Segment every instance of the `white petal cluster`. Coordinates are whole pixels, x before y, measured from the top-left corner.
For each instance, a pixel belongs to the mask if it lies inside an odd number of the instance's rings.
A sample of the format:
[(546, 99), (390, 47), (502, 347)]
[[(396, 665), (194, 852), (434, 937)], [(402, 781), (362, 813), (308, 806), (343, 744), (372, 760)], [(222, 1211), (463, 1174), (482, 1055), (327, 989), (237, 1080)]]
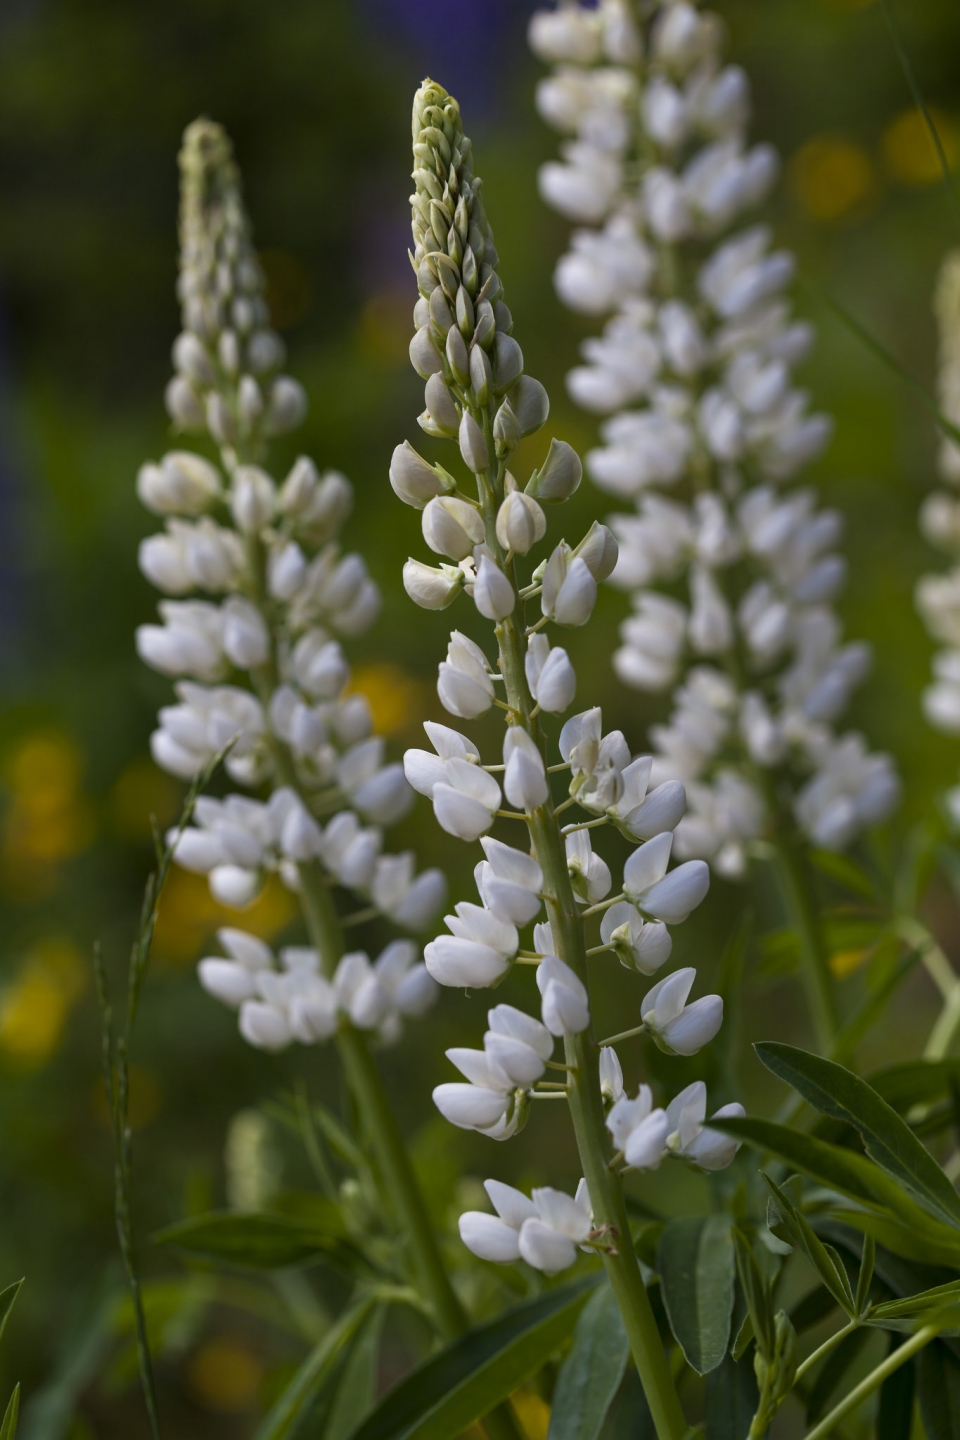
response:
[[(777, 158), (771, 147), (746, 141), (750, 91), (742, 69), (722, 63), (720, 20), (691, 0), (655, 0), (635, 25), (618, 0), (589, 5), (574, 3), (533, 15), (530, 46), (553, 70), (537, 87), (539, 113), (563, 135), (560, 160), (543, 165), (540, 178), (545, 201), (579, 224), (554, 276), (558, 294), (572, 310), (606, 319), (602, 333), (582, 342), (582, 360), (566, 377), (573, 400), (602, 419), (599, 445), (587, 454), (587, 469), (600, 489), (635, 508), (608, 519), (620, 550), (611, 582), (632, 593), (633, 613), (623, 624), (614, 666), (625, 685), (652, 692), (677, 687), (672, 721), (654, 733), (657, 780), (682, 780), (691, 808), (677, 835), (677, 853), (706, 859), (727, 876), (743, 872), (749, 845), (765, 827), (765, 802), (748, 773), (755, 767), (789, 766), (795, 777), (796, 819), (815, 843), (842, 846), (894, 805), (899, 791), (890, 758), (874, 755), (868, 793), (854, 795), (849, 825), (819, 824), (824, 805), (801, 803), (836, 745), (862, 744), (856, 736), (836, 740), (831, 729), (869, 666), (867, 647), (843, 643), (832, 605), (845, 576), (838, 514), (819, 508), (813, 491), (784, 488), (830, 438), (830, 420), (811, 411), (791, 372), (811, 349), (812, 329), (792, 317), (785, 293), (794, 273), (793, 256), (773, 248), (767, 227), (743, 222), (777, 177)], [(920, 590), (923, 612), (960, 613), (960, 584), (955, 579)], [(960, 727), (960, 684), (940, 681), (927, 704)], [(591, 43), (559, 44), (554, 36), (588, 35)], [(873, 803), (883, 771), (886, 810)], [(735, 688), (725, 677), (732, 670), (746, 678)]]
[(373, 963), (363, 951), (344, 954), (331, 978), (322, 975), (317, 951), (306, 947), (285, 947), (276, 956), (265, 942), (239, 929), (221, 928), (217, 937), (227, 957), (209, 956), (199, 962), (198, 971), (201, 984), (212, 996), (239, 1012), (239, 1032), (252, 1046), (276, 1052), (295, 1041), (309, 1045), (329, 1039), (343, 1019), (359, 1029), (374, 1032), (383, 1043), (394, 1043), (402, 1032), (402, 1018), (422, 1015), (434, 1002), (438, 992), (410, 940), (392, 941)]
[(512, 1006), (501, 1004), (488, 1011), (488, 1026), (482, 1051), (454, 1047), (446, 1052), (447, 1057), (465, 1078), (467, 1083), (447, 1083), (437, 1086), (433, 1092), (434, 1103), (447, 1120), (461, 1128), (472, 1129), (498, 1140), (510, 1138), (525, 1123), (530, 1089), (543, 1074), (554, 1047), (553, 1035), (543, 1024)]
[[(920, 528), (930, 544), (948, 555), (954, 566), (946, 572), (926, 574), (916, 588), (916, 606), (932, 638), (945, 648), (938, 650), (932, 660), (933, 680), (923, 694), (923, 710), (933, 728), (951, 735), (960, 735), (960, 498), (955, 491), (960, 484), (960, 444), (943, 436), (938, 458), (941, 477), (951, 489), (934, 491), (926, 498), (920, 513)], [(960, 252), (953, 251), (943, 261), (935, 297), (935, 310), (939, 333), (938, 389), (941, 412), (953, 425), (960, 425)], [(960, 822), (960, 787), (953, 787), (945, 798), (955, 823)]]
[(483, 1185), (497, 1214), (477, 1211), (466, 1212), (460, 1217), (459, 1228), (463, 1243), (479, 1258), (497, 1263), (510, 1263), (521, 1259), (534, 1268), (550, 1276), (570, 1267), (576, 1260), (578, 1247), (585, 1249), (594, 1226), (585, 1182), (581, 1181), (575, 1197), (548, 1187), (534, 1189), (530, 1198), (510, 1185), (488, 1179)]
[[(606, 1123), (617, 1151), (621, 1153), (628, 1169), (656, 1169), (664, 1158), (676, 1157), (703, 1171), (716, 1171), (727, 1167), (736, 1155), (741, 1143), (705, 1125), (707, 1098), (706, 1087), (702, 1081), (695, 1082), (680, 1092), (666, 1108), (654, 1108), (651, 1087), (642, 1084), (633, 1100), (624, 1093), (618, 1064), (607, 1061), (607, 1070), (613, 1073), (614, 1085), (604, 1093), (613, 1102), (608, 1110)], [(742, 1118), (745, 1113), (739, 1102), (720, 1107), (713, 1118)], [(616, 1056), (612, 1050), (605, 1050), (602, 1055)]]

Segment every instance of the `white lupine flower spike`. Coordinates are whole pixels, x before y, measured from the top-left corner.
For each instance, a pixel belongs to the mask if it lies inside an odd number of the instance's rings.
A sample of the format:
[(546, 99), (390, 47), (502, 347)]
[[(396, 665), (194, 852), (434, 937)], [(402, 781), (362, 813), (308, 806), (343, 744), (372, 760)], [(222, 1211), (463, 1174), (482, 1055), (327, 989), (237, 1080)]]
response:
[[(388, 759), (363, 695), (352, 693), (350, 668), (341, 643), (366, 630), (378, 615), (379, 595), (360, 555), (342, 552), (338, 536), (351, 511), (352, 489), (345, 477), (299, 456), (285, 477), (272, 472), (269, 440), (298, 426), (307, 405), (299, 383), (280, 373), (285, 347), (273, 330), (230, 142), (220, 125), (201, 119), (187, 129), (180, 158), (182, 181), (180, 301), (183, 315), (166, 402), (175, 431), (204, 436), (219, 453), (216, 463), (179, 447), (140, 469), (136, 491), (165, 528), (140, 545), (140, 569), (162, 593), (158, 622), (139, 627), (136, 647), (147, 664), (175, 680), (176, 702), (162, 707), (150, 747), (157, 764), (184, 781), (197, 779), (222, 751), (230, 782), (258, 795), (198, 796), (189, 825), (173, 839), (175, 863), (206, 877), (216, 902), (243, 911), (271, 885), (283, 885), (300, 897), (310, 943), (273, 950), (253, 935), (229, 926), (218, 931), (219, 951), (199, 961), (199, 982), (212, 998), (235, 1012), (245, 1042), (267, 1052), (332, 1041), (340, 1053), (385, 1211), (403, 1234), (411, 1278), (443, 1341), (462, 1333), (468, 1320), (450, 1283), (405, 1144), (370, 1049), (393, 1044), (441, 993), (416, 944), (400, 938), (369, 956), (359, 937), (348, 950), (341, 922), (380, 918), (421, 931), (443, 907), (447, 887), (439, 869), (418, 873), (413, 852), (384, 853), (384, 829), (406, 813), (417, 791), (433, 794), (454, 831), (473, 835), (487, 829), (501, 794), (470, 741), (444, 726), (427, 727), (435, 751), (410, 758), (406, 768)], [(456, 482), (404, 444), (393, 456), (390, 481), (403, 500), (423, 511), (423, 534), (443, 564), (410, 563), (404, 581), (420, 605), (442, 609), (475, 579), (474, 552), (486, 533), (479, 509), (452, 495)], [(512, 1024), (509, 1015), (491, 1021), (490, 1049), (499, 1086), (523, 1087), (542, 1074), (553, 1040), (538, 1022)], [(492, 702), (493, 680), (472, 641), (453, 644), (445, 690), (454, 714), (478, 714)], [(486, 970), (508, 966), (518, 947), (513, 923), (477, 906), (480, 916), (454, 917), (474, 939), (461, 942), (485, 958)], [(457, 431), (452, 398), (435, 383), (426, 388), (431, 433)], [(539, 905), (540, 876), (524, 872), (514, 887)], [(503, 1096), (495, 1089), (486, 1129), (505, 1119)]]
[[(438, 1085), (434, 1103), (451, 1123), (504, 1141), (518, 1132), (540, 1101), (559, 1098), (572, 1108), (585, 1180), (575, 1198), (545, 1187), (527, 1196), (494, 1180), (486, 1184), (496, 1214), (469, 1212), (460, 1218), (461, 1238), (476, 1255), (501, 1264), (521, 1260), (549, 1275), (573, 1265), (580, 1246), (595, 1247), (618, 1273), (631, 1325), (654, 1325), (624, 1218), (618, 1164), (652, 1169), (668, 1152), (669, 1121), (646, 1088), (625, 1148), (611, 1141), (603, 1111), (623, 1113), (623, 1076), (616, 1055), (593, 1039), (590, 991), (615, 956), (630, 969), (650, 975), (670, 957), (669, 924), (683, 919), (707, 893), (708, 870), (701, 862), (669, 870), (673, 832), (687, 804), (682, 783), (651, 783), (651, 757), (635, 757), (619, 730), (604, 736), (600, 710), (587, 709), (563, 723), (556, 743), (543, 719), (566, 712), (576, 694), (576, 676), (564, 644), (554, 643), (550, 625), (575, 629), (589, 622), (600, 583), (615, 571), (619, 546), (611, 528), (595, 523), (577, 545), (546, 538), (548, 508), (569, 498), (581, 480), (581, 462), (566, 441), (552, 440), (544, 463), (524, 484), (509, 468), (522, 435), (542, 427), (550, 410), (543, 387), (526, 374), (498, 271), (499, 261), (455, 100), (428, 80), (414, 102), (413, 258), (420, 295), (415, 312), (414, 367), (429, 374), (424, 429), (449, 438), (451, 463), (472, 473), (473, 482), (458, 480), (458, 498), (478, 502), (485, 537), (458, 565), (497, 651), (453, 631), (437, 688), (446, 710), (466, 722), (497, 705), (506, 711), (502, 752), (486, 758), (459, 731), (427, 724), (432, 748), (407, 751), (405, 770), (412, 788), (431, 799), (439, 824), (450, 834), (483, 847), (474, 872), (480, 904), (460, 901), (424, 954), (428, 973), (441, 984), (472, 989), (513, 986), (512, 968), (535, 965), (540, 1018), (502, 1002), (490, 1009), (482, 1049), (456, 1048), (447, 1054), (464, 1079)], [(435, 488), (447, 473), (403, 454), (399, 486), (397, 452), (390, 480), (403, 499), (423, 504), (427, 545), (459, 559), (468, 518)], [(546, 52), (584, 64), (603, 54), (602, 15), (573, 5), (534, 21), (535, 42)], [(621, 182), (616, 158), (580, 173), (575, 153), (550, 183), (581, 211), (595, 209)], [(616, 886), (607, 858), (594, 850), (592, 829), (605, 826), (644, 843), (626, 863), (622, 887)], [(703, 1034), (703, 1020), (695, 1005), (663, 1016), (658, 1035), (689, 1045)], [(576, 78), (567, 77), (571, 94), (552, 94), (555, 111), (576, 103)], [(652, 260), (624, 252), (621, 263), (633, 275)], [(633, 35), (624, 9), (619, 44)], [(674, 1395), (676, 1431), (686, 1428)]]
[[(841, 850), (894, 809), (901, 789), (891, 757), (869, 753), (863, 738), (834, 728), (870, 664), (866, 645), (844, 644), (833, 604), (845, 577), (840, 517), (793, 481), (830, 440), (831, 420), (813, 412), (793, 373), (811, 349), (812, 329), (791, 316), (787, 292), (796, 266), (751, 215), (775, 182), (779, 162), (771, 146), (748, 142), (749, 90), (743, 71), (722, 64), (723, 25), (696, 0), (656, 0), (628, 11), (619, 0), (564, 0), (558, 9), (538, 11), (530, 22), (530, 46), (550, 69), (536, 91), (541, 118), (561, 134), (561, 157), (540, 168), (540, 195), (576, 225), (553, 277), (560, 300), (603, 323), (602, 333), (586, 339), (566, 381), (572, 399), (599, 420), (599, 441), (584, 457), (591, 480), (621, 508), (607, 520), (620, 551), (609, 580), (633, 600), (612, 665), (624, 685), (642, 691), (672, 691), (672, 714), (649, 731), (654, 756), (648, 817), (618, 815), (637, 839), (673, 829), (675, 859), (704, 861), (726, 878), (742, 877), (751, 859), (773, 855), (786, 873), (793, 832), (816, 847)], [(572, 625), (587, 608), (587, 594), (566, 597), (565, 551), (558, 545), (543, 577), (543, 612)], [(838, 1029), (824, 943), (815, 969), (806, 967), (812, 1007), (825, 1043)], [(956, 576), (921, 582), (917, 602), (930, 623), (960, 609)], [(664, 922), (679, 920), (698, 883), (691, 871), (647, 896)], [(943, 680), (928, 694), (928, 711), (960, 729), (960, 684)], [(950, 531), (951, 500), (941, 496), (927, 510), (932, 527)], [(945, 446), (945, 463), (960, 475), (957, 446)]]

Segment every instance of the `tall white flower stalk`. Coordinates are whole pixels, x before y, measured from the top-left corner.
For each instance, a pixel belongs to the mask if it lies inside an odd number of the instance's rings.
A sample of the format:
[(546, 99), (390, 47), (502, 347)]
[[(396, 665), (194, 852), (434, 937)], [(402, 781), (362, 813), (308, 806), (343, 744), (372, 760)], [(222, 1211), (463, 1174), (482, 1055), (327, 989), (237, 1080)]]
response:
[[(604, 734), (598, 707), (568, 718), (557, 738), (543, 722), (571, 708), (577, 681), (566, 650), (548, 639), (548, 626), (579, 627), (589, 622), (599, 583), (616, 564), (617, 545), (610, 531), (596, 523), (576, 547), (562, 540), (543, 547), (549, 508), (573, 494), (581, 479), (581, 463), (569, 444), (553, 439), (543, 464), (522, 485), (508, 467), (522, 437), (543, 427), (549, 411), (545, 390), (525, 372), (498, 272), (498, 258), (455, 99), (427, 80), (414, 99), (413, 261), (419, 290), (410, 360), (426, 383), (422, 429), (455, 442), (471, 481), (466, 490), (443, 465), (431, 464), (406, 442), (394, 451), (389, 480), (400, 499), (421, 510), (425, 544), (450, 563), (407, 562), (403, 582), (413, 601), (429, 609), (447, 608), (464, 591), (493, 630), (495, 655), (455, 629), (439, 670), (438, 693), (449, 714), (462, 722), (499, 706), (506, 722), (502, 752), (485, 763), (475, 742), (452, 726), (426, 724), (431, 749), (407, 751), (404, 764), (412, 786), (431, 799), (439, 825), (453, 837), (483, 846), (475, 873), (478, 899), (460, 901), (424, 954), (428, 970), (441, 984), (475, 989), (503, 985), (515, 965), (534, 965), (542, 1005), (539, 1018), (505, 1001), (490, 1007), (482, 1048), (446, 1052), (463, 1079), (438, 1085), (434, 1101), (451, 1122), (504, 1141), (521, 1129), (536, 1101), (559, 1098), (569, 1104), (584, 1178), (575, 1198), (546, 1187), (529, 1197), (494, 1180), (486, 1183), (495, 1214), (471, 1212), (461, 1218), (461, 1237), (478, 1256), (504, 1263), (520, 1259), (550, 1275), (573, 1263), (579, 1247), (599, 1249), (616, 1294), (659, 1435), (679, 1439), (687, 1430), (632, 1245), (621, 1180), (623, 1169), (650, 1169), (672, 1154), (708, 1170), (729, 1163), (736, 1148), (706, 1126), (706, 1093), (693, 1085), (666, 1110), (656, 1107), (648, 1085), (627, 1098), (616, 1053), (593, 1036), (590, 995), (612, 963), (649, 977), (668, 961), (672, 943), (667, 924), (681, 922), (708, 892), (709, 869), (699, 858), (669, 869), (674, 838), (685, 804), (682, 783), (651, 784), (651, 757), (632, 757), (621, 733)], [(686, 968), (651, 986), (619, 1042), (646, 1031), (667, 1051), (692, 1055), (715, 1035), (723, 1018), (720, 996), (688, 1002), (696, 972)], [(590, 842), (595, 830), (612, 825), (633, 845), (618, 886)], [(563, 1042), (563, 1060), (552, 1060), (557, 1039)], [(490, 834), (500, 818), (506, 839)]]
[(310, 944), (273, 951), (240, 927), (218, 932), (224, 954), (201, 960), (199, 978), (210, 994), (237, 1010), (243, 1038), (266, 1050), (335, 1039), (390, 1213), (396, 1215), (416, 1280), (443, 1335), (457, 1335), (467, 1322), (445, 1272), (404, 1141), (369, 1047), (398, 1038), (402, 1017), (419, 1015), (438, 993), (412, 940), (395, 940), (374, 960), (346, 945), (336, 894), (346, 893), (353, 920), (383, 915), (409, 931), (422, 929), (443, 902), (446, 882), (437, 870), (416, 874), (414, 856), (383, 853), (383, 828), (407, 811), (412, 795), (399, 765), (383, 764), (383, 740), (373, 735), (367, 702), (348, 691), (350, 674), (338, 637), (352, 637), (374, 621), (380, 599), (359, 554), (341, 555), (336, 537), (351, 507), (351, 488), (344, 477), (301, 457), (281, 482), (264, 467), (271, 438), (297, 427), (307, 404), (298, 382), (278, 373), (285, 349), (271, 328), (230, 141), (220, 126), (202, 119), (187, 128), (180, 157), (182, 180), (180, 296), (183, 328), (174, 346), (175, 373), (166, 394), (175, 429), (214, 441), (216, 462), (191, 449), (177, 449), (139, 471), (138, 491), (146, 507), (164, 519), (164, 530), (141, 544), (141, 570), (168, 597), (159, 603), (161, 623), (139, 627), (136, 647), (148, 665), (176, 679), (177, 703), (162, 709), (150, 747), (159, 766), (189, 779), (228, 744), (227, 774), (248, 792), (197, 800), (194, 823), (178, 840), (174, 858), (187, 869), (207, 874), (215, 899), (242, 912), (274, 871), (301, 902)]
[(560, 159), (542, 166), (539, 185), (545, 201), (577, 224), (554, 278), (561, 301), (580, 314), (608, 320), (566, 379), (572, 399), (601, 420), (599, 445), (585, 457), (591, 478), (604, 492), (633, 505), (608, 520), (621, 546), (611, 581), (633, 597), (613, 665), (624, 684), (643, 691), (674, 691), (670, 720), (649, 730), (655, 753), (653, 779), (682, 778), (691, 807), (676, 831), (676, 854), (703, 857), (721, 874), (735, 878), (774, 839), (788, 892), (800, 904), (822, 1038), (828, 1038), (836, 1019), (822, 942), (815, 937), (794, 841), (837, 850), (892, 810), (900, 787), (890, 757), (870, 752), (862, 736), (833, 729), (870, 662), (866, 644), (843, 642), (833, 602), (845, 579), (840, 514), (820, 507), (814, 490), (790, 483), (830, 438), (829, 417), (808, 412), (808, 394), (795, 386), (791, 370), (810, 351), (812, 329), (792, 318), (785, 293), (795, 269), (791, 254), (772, 248), (769, 230), (747, 218), (773, 185), (778, 166), (772, 146), (747, 144), (749, 89), (743, 70), (722, 63), (722, 22), (689, 0), (602, 0), (594, 9), (573, 1), (533, 15), (529, 37), (536, 54), (553, 68), (537, 87), (538, 111), (565, 136)]

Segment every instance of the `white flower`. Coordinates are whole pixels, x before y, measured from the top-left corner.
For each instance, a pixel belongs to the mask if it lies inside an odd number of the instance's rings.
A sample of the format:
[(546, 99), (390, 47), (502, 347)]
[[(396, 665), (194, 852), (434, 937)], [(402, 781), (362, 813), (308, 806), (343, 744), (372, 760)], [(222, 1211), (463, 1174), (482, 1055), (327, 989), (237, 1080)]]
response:
[(490, 667), (483, 652), (477, 644), (457, 631), (452, 631), (446, 658), (439, 666), (438, 694), (445, 710), (461, 718), (474, 718), (491, 707), (494, 696)]
[(541, 603), (543, 614), (550, 617), (557, 624), (568, 626), (581, 626), (590, 618), (597, 598), (597, 583), (584, 560), (573, 556), (568, 547), (562, 544), (552, 552), (543, 577)]
[(411, 558), (404, 565), (402, 575), (404, 588), (409, 597), (422, 608), (433, 610), (445, 609), (455, 600), (463, 587), (464, 577), (462, 571), (450, 566), (433, 567)]
[(528, 814), (545, 803), (549, 795), (549, 786), (541, 753), (537, 745), (520, 725), (507, 727), (504, 740), (503, 753), (505, 766), (504, 781), (504, 791), (509, 802)]
[(709, 888), (709, 869), (702, 860), (688, 860), (668, 874), (667, 870), (673, 839), (671, 832), (663, 832), (639, 847), (629, 858), (624, 868), (624, 891), (639, 908), (667, 923), (680, 923), (704, 898)]
[(611, 884), (611, 874), (606, 862), (593, 852), (589, 830), (579, 830), (565, 835), (565, 845), (568, 871), (571, 877), (574, 893), (580, 901), (592, 905), (603, 899), (609, 892)]
[(652, 974), (668, 959), (672, 951), (672, 939), (666, 926), (660, 921), (645, 922), (632, 904), (622, 900), (606, 909), (601, 922), (601, 939), (605, 945), (612, 945), (621, 965), (644, 974)]
[(148, 464), (141, 467), (137, 477), (137, 493), (142, 503), (154, 513), (164, 515), (199, 515), (209, 510), (222, 493), (222, 479), (216, 468), (203, 458), (186, 451), (167, 452), (158, 465)]
[(497, 1213), (467, 1212), (460, 1217), (459, 1228), (463, 1243), (480, 1258), (500, 1263), (509, 1263), (521, 1258), (533, 1267), (549, 1274), (557, 1273), (575, 1263), (577, 1250), (590, 1236), (593, 1220), (585, 1184), (581, 1181), (575, 1198), (548, 1187), (533, 1190), (532, 1200), (513, 1187), (488, 1179), (484, 1187)]
[(576, 689), (576, 676), (566, 651), (561, 647), (551, 647), (546, 636), (541, 632), (530, 637), (525, 662), (525, 670), (528, 686), (535, 701), (548, 713), (558, 714), (567, 709), (575, 697)]
[[(731, 1163), (740, 1147), (741, 1141), (704, 1127), (707, 1099), (706, 1086), (698, 1080), (679, 1093), (667, 1108), (669, 1132), (667, 1146), (670, 1151), (688, 1160), (700, 1169), (713, 1171), (725, 1168)], [(745, 1114), (744, 1107), (736, 1102), (720, 1108), (712, 1118), (742, 1118)]]
[(504, 549), (525, 556), (533, 545), (543, 538), (546, 530), (546, 519), (541, 507), (536, 500), (520, 491), (516, 490), (507, 494), (499, 508), (496, 524), (497, 538)]
[(617, 1151), (622, 1152), (628, 1166), (639, 1169), (656, 1169), (665, 1153), (668, 1134), (668, 1120), (665, 1110), (653, 1108), (652, 1093), (649, 1086), (641, 1085), (636, 1096), (632, 1100), (622, 1093), (607, 1113), (606, 1123)]
[(599, 1066), (601, 1093), (605, 1099), (612, 1103), (618, 1101), (624, 1093), (622, 1068), (615, 1050), (609, 1046), (603, 1046), (600, 1051)]
[(496, 621), (503, 619), (513, 611), (516, 599), (512, 584), (484, 545), (478, 545), (474, 553), (477, 565), (476, 578), (473, 585), (473, 597), (478, 610), (485, 618)]
[(453, 758), (444, 763), (444, 779), (434, 785), (432, 796), (435, 814), (440, 825), (448, 833), (464, 840), (476, 840), (489, 829), (502, 800), (500, 787), (490, 774), (469, 761)]
[(463, 500), (453, 497), (445, 496), (429, 500), (422, 513), (422, 526), (424, 538), (428, 546), (438, 554), (446, 555), (457, 561), (463, 560), (472, 554), (475, 546), (482, 542), (484, 537), (484, 527), (481, 513), (476, 507)]
[(534, 858), (489, 837), (483, 837), (481, 842), (487, 858), (476, 867), (475, 874), (478, 889), (485, 906), (500, 919), (517, 926), (523, 926), (535, 918), (541, 907), (540, 894), (543, 884), (542, 870)]
[(717, 1035), (723, 1020), (723, 1002), (719, 995), (707, 995), (687, 1006), (686, 1001), (696, 975), (695, 968), (687, 967), (675, 972), (654, 986), (641, 1003), (641, 1013), (644, 1025), (660, 1047), (669, 1053), (684, 1055), (694, 1054)]
[(417, 509), (423, 509), (429, 500), (443, 493), (447, 488), (435, 469), (431, 466), (406, 441), (396, 447), (392, 456), (389, 474), (391, 486), (400, 499)]
[(570, 967), (554, 955), (545, 955), (537, 968), (537, 983), (541, 993), (543, 1022), (550, 1033), (559, 1037), (579, 1033), (588, 1027), (589, 1021), (589, 1007), (586, 989)]

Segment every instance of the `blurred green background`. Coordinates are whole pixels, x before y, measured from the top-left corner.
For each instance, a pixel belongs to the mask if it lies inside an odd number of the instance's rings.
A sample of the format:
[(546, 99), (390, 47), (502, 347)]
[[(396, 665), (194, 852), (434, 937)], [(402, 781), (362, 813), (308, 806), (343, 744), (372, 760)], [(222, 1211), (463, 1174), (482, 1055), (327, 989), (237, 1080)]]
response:
[[(397, 755), (438, 707), (432, 681), (450, 618), (416, 612), (400, 588), (400, 561), (421, 548), (417, 517), (396, 503), (385, 481), (391, 447), (419, 435), (420, 386), (405, 360), (414, 290), (406, 258), (409, 98), (424, 73), (458, 94), (476, 151), (526, 365), (552, 392), (552, 431), (585, 448), (594, 428), (565, 401), (562, 379), (587, 328), (558, 308), (550, 277), (568, 227), (539, 203), (534, 172), (556, 145), (532, 109), (537, 69), (525, 49), (526, 0), (167, 0), (161, 7), (113, 0), (7, 0), (0, 9), (0, 1285), (28, 1276), (0, 1355), (0, 1395), (24, 1381), (23, 1440), (146, 1435), (127, 1342), (118, 1338), (110, 1140), (99, 1085), (99, 1032), (89, 955), (99, 937), (112, 975), (120, 977), (150, 859), (149, 814), (166, 824), (178, 811), (181, 789), (148, 762), (147, 737), (169, 687), (135, 659), (133, 627), (150, 617), (155, 599), (136, 569), (136, 543), (152, 526), (133, 494), (136, 467), (169, 444), (162, 395), (176, 329), (176, 153), (182, 127), (200, 111), (221, 120), (234, 136), (275, 315), (312, 406), (294, 446), (350, 474), (359, 499), (345, 539), (363, 551), (386, 599), (380, 624), (353, 649), (358, 676)], [(877, 663), (849, 718), (900, 762), (906, 785), (897, 831), (933, 814), (936, 794), (956, 778), (958, 747), (927, 730), (917, 710), (931, 648), (911, 606), (914, 581), (934, 559), (915, 533), (918, 503), (933, 481), (934, 434), (925, 410), (823, 307), (822, 291), (842, 300), (928, 389), (935, 369), (930, 297), (939, 260), (960, 238), (922, 122), (915, 113), (879, 5), (848, 0), (720, 0), (735, 57), (754, 81), (756, 136), (777, 143), (785, 175), (768, 212), (779, 239), (800, 254), (799, 308), (817, 321), (821, 338), (804, 380), (837, 422), (836, 440), (812, 477), (847, 516), (851, 576), (841, 608), (850, 633), (873, 641)], [(193, 966), (223, 919), (200, 878), (175, 872), (166, 895), (134, 1062), (136, 1216), (139, 1234), (225, 1199), (224, 1141), (234, 1116), (302, 1080), (335, 1102), (338, 1088), (328, 1054), (318, 1049), (270, 1058), (241, 1045), (231, 1016), (200, 992)], [(222, 1301), (210, 1307), (202, 1287), (172, 1297), (159, 1380), (170, 1435), (247, 1437), (298, 1347)], [(417, 1043), (403, 1043), (384, 1063), (441, 1205), (459, 1173), (576, 1182), (566, 1133), (537, 1116), (521, 1146), (497, 1148), (443, 1128), (428, 1103), (445, 1043), (476, 1043), (478, 1008), (446, 995)], [(960, 10), (949, 0), (894, 5), (949, 156), (960, 164)], [(606, 663), (625, 599), (606, 593), (589, 630), (570, 637), (582, 704), (598, 703), (640, 749), (645, 725), (664, 708), (618, 689)], [(749, 896), (723, 882), (678, 938), (678, 955), (709, 972)], [(743, 1035), (803, 1036), (792, 977), (760, 976), (751, 981)], [(934, 1006), (928, 983), (918, 975), (871, 1052), (876, 1061), (917, 1051)], [(455, 864), (454, 891), (468, 893), (471, 853), (449, 848), (422, 802), (392, 841), (415, 845), (423, 863)], [(290, 897), (272, 890), (247, 919), (274, 939), (296, 924)], [(587, 484), (562, 519), (572, 540), (608, 507)], [(931, 910), (947, 948), (960, 960), (960, 921), (947, 897), (934, 893)], [(180, 1277), (180, 1263), (144, 1244), (145, 1275)], [(603, 995), (612, 1022), (634, 994), (628, 983)], [(777, 923), (775, 899), (760, 887), (762, 925)], [(670, 1203), (698, 1205), (695, 1184)], [(291, 1148), (289, 1180), (304, 1183)], [(532, 464), (547, 440), (527, 442)]]

